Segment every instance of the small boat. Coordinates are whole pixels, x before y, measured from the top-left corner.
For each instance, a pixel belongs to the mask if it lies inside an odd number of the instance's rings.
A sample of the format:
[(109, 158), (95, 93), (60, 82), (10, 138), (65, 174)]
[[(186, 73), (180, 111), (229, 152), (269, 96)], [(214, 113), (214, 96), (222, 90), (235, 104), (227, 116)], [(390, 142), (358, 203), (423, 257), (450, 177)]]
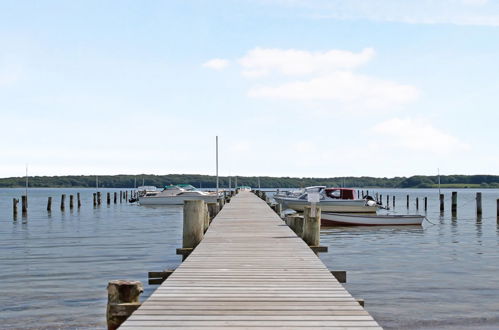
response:
[(374, 213), (379, 208), (375, 201), (364, 199), (355, 199), (356, 190), (348, 188), (327, 188), (324, 186), (314, 186), (293, 192), (281, 192), (273, 196), (275, 201), (282, 204), (284, 208), (289, 208), (298, 211), (303, 211), (305, 206), (309, 206), (308, 195), (314, 193), (318, 193), (320, 198), (317, 204), (323, 212), (334, 212), (357, 213)]
[(347, 225), (378, 225), (376, 226), (385, 225), (421, 225), (425, 217), (421, 215), (381, 215), (359, 214), (346, 214), (327, 212), (321, 212), (321, 225), (324, 226)]
[(191, 185), (185, 184), (181, 184), (175, 185), (166, 186), (164, 190), (158, 191), (147, 192), (143, 195), (138, 197), (138, 202), (142, 205), (182, 205), (187, 200), (202, 200), (208, 203), (216, 203), (220, 195), (215, 192), (200, 191)]

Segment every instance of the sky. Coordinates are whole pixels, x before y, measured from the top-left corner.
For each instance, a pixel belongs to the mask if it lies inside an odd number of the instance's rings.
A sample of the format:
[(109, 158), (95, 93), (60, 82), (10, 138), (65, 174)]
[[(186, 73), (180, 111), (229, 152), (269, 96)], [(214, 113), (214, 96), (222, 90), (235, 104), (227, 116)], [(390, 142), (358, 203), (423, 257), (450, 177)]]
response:
[(28, 163), (29, 175), (87, 175), (124, 174), (215, 173), (215, 136), (219, 136), (219, 175), (291, 176), (306, 177), (362, 176), (386, 177), (441, 174), (499, 174), (499, 0), (355, 0), (109, 1), (34, 1), (0, 0), (0, 177), (23, 176)]

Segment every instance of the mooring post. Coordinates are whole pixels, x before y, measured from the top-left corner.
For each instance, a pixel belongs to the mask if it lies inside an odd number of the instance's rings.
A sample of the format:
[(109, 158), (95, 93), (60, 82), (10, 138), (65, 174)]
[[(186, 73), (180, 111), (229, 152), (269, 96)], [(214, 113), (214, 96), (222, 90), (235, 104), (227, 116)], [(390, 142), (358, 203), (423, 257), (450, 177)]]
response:
[(26, 215), (27, 211), (27, 198), (24, 194), (21, 199), (21, 203), (22, 213), (23, 216)]
[(74, 197), (72, 194), (68, 197), (70, 197), (69, 200), (69, 205), (70, 209), (73, 209), (74, 207)]
[(279, 217), (281, 217), (282, 209), (282, 204), (278, 203), (277, 203), (274, 208), (275, 211)]
[(100, 205), (101, 205), (102, 200), (101, 197), (101, 192), (97, 192), (97, 204)]
[(129, 202), (128, 201), (128, 191), (125, 191), (125, 203)]
[(416, 197), (416, 208), (418, 211), (419, 207), (419, 199), (420, 198)]
[(382, 204), (383, 198), (382, 194), (380, 194), (379, 197), (379, 203)]
[(114, 192), (114, 195), (113, 198), (114, 196), (113, 200), (114, 204), (117, 204), (117, 192)]
[(406, 202), (406, 206), (408, 210), (409, 208), (409, 195), (407, 195), (406, 200), (407, 198)]
[(77, 194), (77, 207), (80, 208), (81, 208), (81, 200), (80, 196), (81, 198), (79, 191)]
[(107, 324), (108, 330), (115, 330), (136, 310), (140, 307), (140, 295), (143, 291), (143, 284), (139, 281), (135, 281), (115, 280), (109, 282), (107, 288), (108, 293), (107, 316)]
[(296, 214), (292, 215), (289, 215), (285, 217), (285, 221), (288, 226), (295, 232), (297, 236), (303, 238), (303, 226), (304, 220), (303, 216), (300, 216)]
[(482, 194), (481, 192), (477, 192), (476, 195), (476, 212), (477, 216), (481, 216), (482, 214)]
[(17, 205), (19, 201), (18, 199), (14, 198), (13, 199), (13, 217), (15, 221), (17, 219), (18, 211)]
[(207, 203), (204, 203), (204, 211), (203, 213), (204, 215), (204, 219), (203, 234), (204, 232), (205, 234), (209, 227), (211, 219), (210, 216)]
[(360, 197), (360, 192), (361, 191), (357, 190), (357, 199), (361, 198)]
[(452, 192), (452, 199), (451, 210), (454, 215), (457, 213), (457, 192)]
[(97, 200), (96, 195), (98, 194), (94, 193), (93, 194), (93, 206), (95, 207), (97, 204)]
[(210, 218), (210, 222), (215, 218), (219, 211), (219, 204), (217, 203), (207, 203), (208, 211)]
[(320, 231), (321, 213), (321, 209), (318, 207), (316, 207), (314, 216), (312, 213), (313, 209), (309, 206), (305, 206), (304, 209), (303, 237), (303, 240), (310, 246), (320, 246)]
[(120, 203), (122, 203), (123, 197), (123, 193), (124, 192), (120, 191)]
[(219, 209), (220, 211), (223, 207), (225, 203), (225, 200), (223, 198), (219, 198), (218, 200), (217, 198), (217, 201), (219, 205)]
[(443, 213), (444, 211), (444, 194), (440, 194), (439, 196), (440, 208), (440, 212)]
[(110, 192), (107, 192), (107, 198), (106, 199), (107, 205), (110, 205), (111, 201), (111, 197)]
[(65, 199), (66, 195), (64, 194), (61, 195), (61, 200), (60, 207), (61, 211), (64, 211), (65, 209)]
[(427, 211), (427, 197), (424, 197), (424, 210)]
[(48, 197), (47, 204), (47, 211), (51, 212), (49, 211), (51, 211), (52, 201), (52, 197)]
[(391, 207), (395, 208), (395, 196), (393, 196), (392, 199), (392, 204), (393, 206)]
[(388, 208), (389, 204), (389, 195), (387, 195), (386, 200), (386, 205)]
[(193, 249), (200, 243), (203, 238), (204, 234), (205, 210), (205, 202), (201, 200), (193, 200), (191, 201), (185, 201), (183, 211), (183, 248)]
[(496, 211), (498, 219), (499, 217), (499, 199), (496, 200), (497, 207), (497, 211)]

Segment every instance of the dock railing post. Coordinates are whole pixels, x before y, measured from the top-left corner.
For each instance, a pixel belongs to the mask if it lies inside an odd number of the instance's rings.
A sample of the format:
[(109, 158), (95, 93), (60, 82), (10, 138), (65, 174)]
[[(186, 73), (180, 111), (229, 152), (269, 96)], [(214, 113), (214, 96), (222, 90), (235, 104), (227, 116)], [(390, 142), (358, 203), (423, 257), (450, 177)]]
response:
[(477, 192), (476, 195), (476, 212), (477, 216), (481, 216), (482, 214), (482, 194), (481, 192)]
[(141, 306), (139, 295), (143, 292), (143, 284), (139, 281), (133, 281), (115, 280), (108, 283), (107, 292), (108, 290), (108, 300), (106, 317), (108, 330), (116, 330), (133, 312)]
[(320, 246), (320, 232), (321, 212), (320, 208), (316, 206), (315, 216), (312, 216), (312, 210), (310, 206), (305, 206), (304, 211), (303, 235), (303, 240), (310, 246)]

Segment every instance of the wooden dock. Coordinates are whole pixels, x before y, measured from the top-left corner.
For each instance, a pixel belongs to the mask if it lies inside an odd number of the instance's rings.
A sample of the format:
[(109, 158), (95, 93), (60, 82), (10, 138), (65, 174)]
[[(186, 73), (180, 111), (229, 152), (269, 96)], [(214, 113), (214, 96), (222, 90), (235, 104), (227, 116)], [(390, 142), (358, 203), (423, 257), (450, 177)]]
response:
[(344, 329), (382, 329), (377, 323), (336, 279), (302, 239), (296, 236), (266, 203), (250, 192), (240, 192), (225, 206), (212, 222), (202, 241), (191, 254), (120, 328), (127, 329), (171, 328), (192, 329), (223, 329), (270, 328), (301, 329), (315, 328)]

